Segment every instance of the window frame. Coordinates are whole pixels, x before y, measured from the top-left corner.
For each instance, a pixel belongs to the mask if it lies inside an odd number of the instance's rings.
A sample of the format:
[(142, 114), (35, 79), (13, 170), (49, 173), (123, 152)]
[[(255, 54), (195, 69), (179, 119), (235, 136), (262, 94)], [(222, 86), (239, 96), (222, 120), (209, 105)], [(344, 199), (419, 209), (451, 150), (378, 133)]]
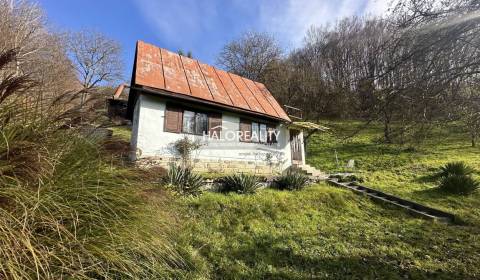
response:
[[(275, 124), (263, 121), (248, 119), (244, 118), (240, 118), (239, 127), (239, 131), (245, 132), (242, 129), (242, 123), (245, 124), (249, 124), (250, 129), (249, 132), (250, 135), (246, 140), (244, 135), (240, 140), (239, 138), (240, 142), (260, 144), (269, 145), (277, 144), (278, 140), (275, 136), (269, 137), (269, 128), (274, 130), (272, 131), (278, 131), (276, 127), (278, 126)], [(256, 124), (258, 129), (258, 136), (257, 134), (258, 139), (253, 138), (253, 130), (254, 124)], [(262, 130), (261, 127), (264, 126), (265, 128), (266, 134), (264, 138), (262, 140), (261, 134), (260, 136)], [(255, 139), (256, 141), (252, 140)], [(261, 141), (264, 140), (266, 141)]]
[[(213, 112), (209, 112), (205, 110), (199, 109), (194, 108), (186, 106), (182, 106), (175, 103), (167, 103), (165, 109), (165, 115), (164, 126), (163, 131), (172, 133), (194, 135), (203, 136), (205, 132), (208, 136), (210, 129), (210, 119), (211, 115), (216, 114), (221, 120), (223, 115), (221, 113)], [(167, 125), (166, 113), (169, 108), (176, 109), (181, 112), (181, 119), (179, 120), (180, 124), (180, 131), (171, 131), (167, 130)], [(193, 127), (194, 132), (184, 132), (184, 115), (186, 111), (193, 112), (194, 129)], [(197, 125), (196, 118), (197, 114), (202, 114), (206, 116), (205, 121), (206, 122), (205, 127), (206, 130), (200, 133), (196, 133)]]

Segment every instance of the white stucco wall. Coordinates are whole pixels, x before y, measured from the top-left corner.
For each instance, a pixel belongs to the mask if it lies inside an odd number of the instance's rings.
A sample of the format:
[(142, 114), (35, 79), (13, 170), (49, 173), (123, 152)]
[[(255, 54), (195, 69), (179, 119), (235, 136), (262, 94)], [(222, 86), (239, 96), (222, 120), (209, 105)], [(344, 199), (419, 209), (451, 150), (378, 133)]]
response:
[[(236, 139), (224, 139), (228, 131), (237, 132), (239, 128), (240, 115), (227, 112), (222, 112), (222, 125), (223, 127), (220, 139), (214, 139), (200, 136), (166, 132), (164, 130), (164, 119), (165, 115), (166, 101), (160, 97), (148, 95), (140, 95), (135, 108), (132, 131), (132, 146), (133, 150), (137, 151), (134, 159), (150, 157), (173, 157), (177, 155), (171, 145), (186, 135), (192, 139), (199, 139), (203, 146), (193, 154), (193, 159), (224, 160), (258, 162), (266, 162), (267, 154), (271, 154), (271, 161), (279, 164), (284, 169), (288, 168), (291, 164), (291, 155), (289, 139), (289, 131), (284, 124), (277, 125), (277, 129), (279, 130), (278, 143), (271, 145), (241, 142)], [(302, 154), (304, 154), (302, 144)]]

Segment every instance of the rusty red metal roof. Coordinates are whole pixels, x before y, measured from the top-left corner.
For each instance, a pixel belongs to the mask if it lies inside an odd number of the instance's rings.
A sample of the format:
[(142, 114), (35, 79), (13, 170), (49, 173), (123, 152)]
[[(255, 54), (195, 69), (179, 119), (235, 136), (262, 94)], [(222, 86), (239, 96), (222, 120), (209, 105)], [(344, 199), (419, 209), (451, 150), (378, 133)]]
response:
[(276, 118), (292, 122), (281, 106), (263, 84), (224, 71), (203, 63), (191, 58), (185, 57), (169, 51), (138, 40), (135, 62), (135, 70), (134, 77), (135, 85), (143, 86), (168, 91), (175, 94), (186, 95), (204, 101), (221, 104), (221, 105), (250, 111), (254, 113)]

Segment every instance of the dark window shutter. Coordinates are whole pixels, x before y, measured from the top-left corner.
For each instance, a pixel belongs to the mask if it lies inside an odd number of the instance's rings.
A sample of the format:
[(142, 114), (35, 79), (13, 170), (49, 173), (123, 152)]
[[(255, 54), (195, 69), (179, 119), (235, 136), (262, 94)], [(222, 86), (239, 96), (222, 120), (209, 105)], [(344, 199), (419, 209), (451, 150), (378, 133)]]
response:
[(219, 139), (221, 135), (222, 127), (222, 114), (218, 113), (209, 113), (208, 118), (208, 126), (210, 135), (212, 138)]
[(164, 131), (169, 132), (181, 133), (182, 123), (182, 118), (183, 110), (180, 108), (175, 106), (167, 105), (165, 114)]
[[(243, 119), (240, 119), (240, 130), (242, 133), (240, 138), (240, 142), (241, 141), (249, 142), (251, 137), (251, 121)], [(248, 135), (245, 134), (248, 133)]]
[(275, 126), (271, 125), (267, 125), (267, 143), (272, 144), (277, 143), (277, 141), (275, 133), (274, 133), (276, 129), (275, 130)]

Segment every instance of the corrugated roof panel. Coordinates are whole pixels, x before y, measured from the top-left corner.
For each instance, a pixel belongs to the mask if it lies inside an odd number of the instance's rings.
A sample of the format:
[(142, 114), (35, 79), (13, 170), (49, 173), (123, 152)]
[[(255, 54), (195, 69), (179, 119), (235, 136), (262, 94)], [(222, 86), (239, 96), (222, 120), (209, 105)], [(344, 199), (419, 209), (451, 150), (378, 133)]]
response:
[(214, 101), (225, 104), (229, 105), (233, 105), (227, 93), (215, 71), (215, 70), (212, 66), (199, 62), (200, 68), (205, 78), (207, 84), (213, 97)]
[(237, 106), (241, 108), (251, 110), (251, 109), (248, 104), (242, 96), (240, 92), (238, 90), (227, 72), (224, 71), (219, 69), (215, 69), (215, 70), (230, 98), (234, 106)]
[(278, 113), (276, 111), (269, 102), (264, 95), (258, 88), (253, 81), (250, 80), (245, 78), (242, 78), (245, 83), (252, 93), (255, 95), (256, 99), (263, 109), (267, 114), (279, 117)]
[(248, 88), (245, 84), (240, 76), (230, 73), (229, 74), (238, 89), (247, 102), (251, 110), (263, 113), (265, 113), (265, 112), (253, 94)]
[(192, 96), (208, 100), (214, 100), (207, 85), (202, 73), (196, 60), (186, 57), (180, 55), (183, 65), (190, 89)]
[(268, 90), (262, 83), (255, 82), (255, 84), (263, 94), (265, 97), (270, 103), (280, 117), (289, 121), (291, 121), (290, 119), (278, 102), (275, 99)]
[(187, 95), (191, 95), (190, 89), (187, 80), (180, 56), (178, 54), (168, 51), (162, 48), (161, 51), (165, 81), (165, 89), (173, 92)]
[(152, 45), (146, 44), (142, 42), (139, 42), (138, 45), (136, 61), (136, 66), (135, 81), (137, 84), (159, 88), (164, 88), (165, 84), (164, 83), (163, 69), (160, 50), (159, 48)]

